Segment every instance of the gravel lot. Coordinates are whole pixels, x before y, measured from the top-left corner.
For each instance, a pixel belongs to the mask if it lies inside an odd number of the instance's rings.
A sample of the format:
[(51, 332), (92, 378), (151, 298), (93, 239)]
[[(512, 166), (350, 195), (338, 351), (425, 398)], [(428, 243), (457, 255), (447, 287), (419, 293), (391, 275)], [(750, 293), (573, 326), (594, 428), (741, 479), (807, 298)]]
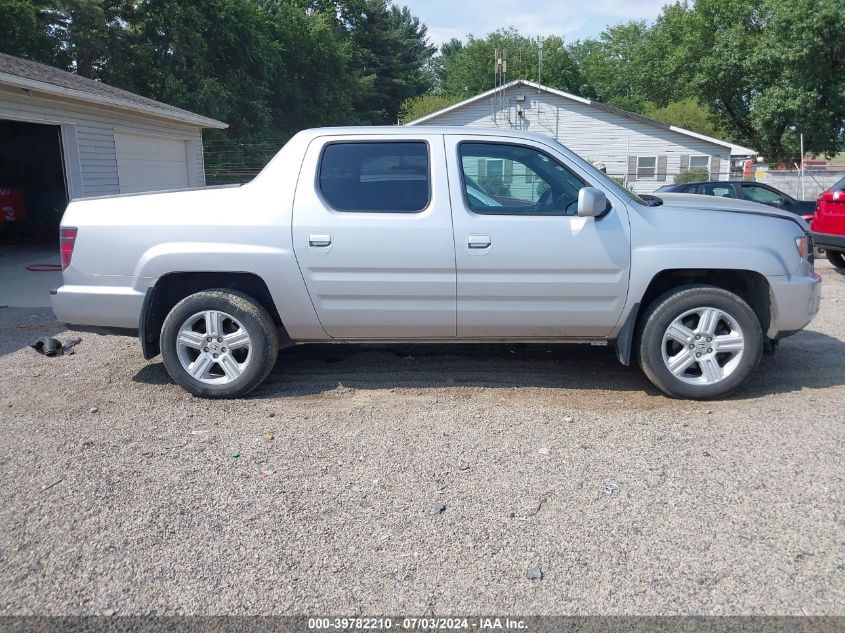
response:
[[(59, 329), (32, 327), (55, 320), (49, 311), (0, 309), (0, 614), (456, 613), (589, 614), (845, 614), (845, 559), (843, 439), (845, 435), (845, 278), (823, 261), (818, 266), (825, 280), (822, 310), (810, 329), (784, 341), (776, 357), (766, 357), (751, 385), (730, 400), (703, 404), (666, 399), (637, 370), (617, 365), (611, 348), (527, 346), (303, 346), (284, 352), (269, 382), (246, 401), (214, 402), (195, 399), (170, 383), (159, 359), (144, 362), (137, 340), (84, 334), (76, 355), (48, 360), (23, 345)], [(527, 579), (529, 566), (540, 566), (542, 579)]]

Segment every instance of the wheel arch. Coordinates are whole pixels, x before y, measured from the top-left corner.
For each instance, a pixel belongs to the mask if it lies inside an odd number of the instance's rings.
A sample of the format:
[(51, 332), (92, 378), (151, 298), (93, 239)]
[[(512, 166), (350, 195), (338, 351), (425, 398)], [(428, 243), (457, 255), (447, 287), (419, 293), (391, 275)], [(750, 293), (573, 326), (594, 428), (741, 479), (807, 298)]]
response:
[(281, 345), (286, 345), (290, 340), (267, 284), (258, 274), (246, 272), (171, 272), (161, 277), (146, 292), (139, 321), (139, 338), (141, 342), (144, 358), (148, 360), (160, 354), (160, 344), (159, 339), (163, 323), (167, 315), (177, 303), (189, 295), (214, 288), (235, 290), (245, 293), (260, 303), (270, 314), (279, 330), (279, 338)]
[(777, 321), (773, 312), (775, 305), (771, 295), (771, 286), (764, 275), (752, 270), (734, 269), (677, 268), (661, 270), (652, 277), (641, 297), (631, 308), (616, 339), (617, 358), (624, 365), (630, 365), (633, 351), (633, 342), (636, 334), (641, 325), (641, 317), (655, 300), (666, 292), (675, 288), (695, 284), (705, 284), (715, 286), (736, 294), (749, 304), (759, 321), (764, 335), (770, 335), (771, 325)]

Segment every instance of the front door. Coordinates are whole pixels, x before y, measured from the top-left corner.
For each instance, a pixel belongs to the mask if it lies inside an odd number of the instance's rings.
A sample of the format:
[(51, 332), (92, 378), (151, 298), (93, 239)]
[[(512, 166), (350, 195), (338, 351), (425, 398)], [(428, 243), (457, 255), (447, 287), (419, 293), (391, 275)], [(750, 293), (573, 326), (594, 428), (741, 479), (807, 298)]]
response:
[(482, 136), (470, 138), (446, 135), (446, 149), (450, 172), (458, 289), (457, 333), (460, 338), (514, 338), (603, 337), (609, 334), (620, 317), (627, 295), (630, 260), (630, 234), (626, 207), (617, 197), (607, 196), (613, 206), (601, 218), (584, 218), (576, 216), (578, 192), (583, 186), (594, 186), (587, 171), (547, 145), (527, 140)]
[(454, 338), (456, 334), (456, 286), (454, 249), (443, 140), (441, 135), (412, 134), (387, 138), (367, 136), (322, 137), (314, 140), (308, 148), (301, 173), (316, 174), (316, 178), (301, 177), (294, 201), (292, 234), (295, 254), (319, 319), (326, 333), (333, 338), (393, 339), (398, 338)]

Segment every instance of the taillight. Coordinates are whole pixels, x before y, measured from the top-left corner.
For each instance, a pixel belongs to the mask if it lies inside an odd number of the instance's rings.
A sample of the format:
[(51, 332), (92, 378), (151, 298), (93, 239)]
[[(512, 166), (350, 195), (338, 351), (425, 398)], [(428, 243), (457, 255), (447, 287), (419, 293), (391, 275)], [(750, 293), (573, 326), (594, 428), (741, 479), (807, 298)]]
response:
[(71, 227), (62, 227), (60, 230), (60, 241), (61, 269), (64, 271), (70, 265), (78, 230), (77, 228)]

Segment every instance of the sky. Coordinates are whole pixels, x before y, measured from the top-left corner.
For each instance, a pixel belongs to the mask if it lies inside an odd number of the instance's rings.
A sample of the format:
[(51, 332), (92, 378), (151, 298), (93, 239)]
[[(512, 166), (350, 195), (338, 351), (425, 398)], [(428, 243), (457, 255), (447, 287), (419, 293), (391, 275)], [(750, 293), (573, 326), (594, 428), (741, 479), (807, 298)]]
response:
[(468, 33), (481, 37), (496, 29), (512, 26), (525, 35), (534, 36), (560, 35), (567, 42), (596, 36), (608, 26), (635, 19), (655, 20), (666, 0), (471, 0), (395, 0), (395, 4), (406, 6), (428, 26), (429, 39), (434, 44), (438, 45), (455, 37), (465, 41)]

